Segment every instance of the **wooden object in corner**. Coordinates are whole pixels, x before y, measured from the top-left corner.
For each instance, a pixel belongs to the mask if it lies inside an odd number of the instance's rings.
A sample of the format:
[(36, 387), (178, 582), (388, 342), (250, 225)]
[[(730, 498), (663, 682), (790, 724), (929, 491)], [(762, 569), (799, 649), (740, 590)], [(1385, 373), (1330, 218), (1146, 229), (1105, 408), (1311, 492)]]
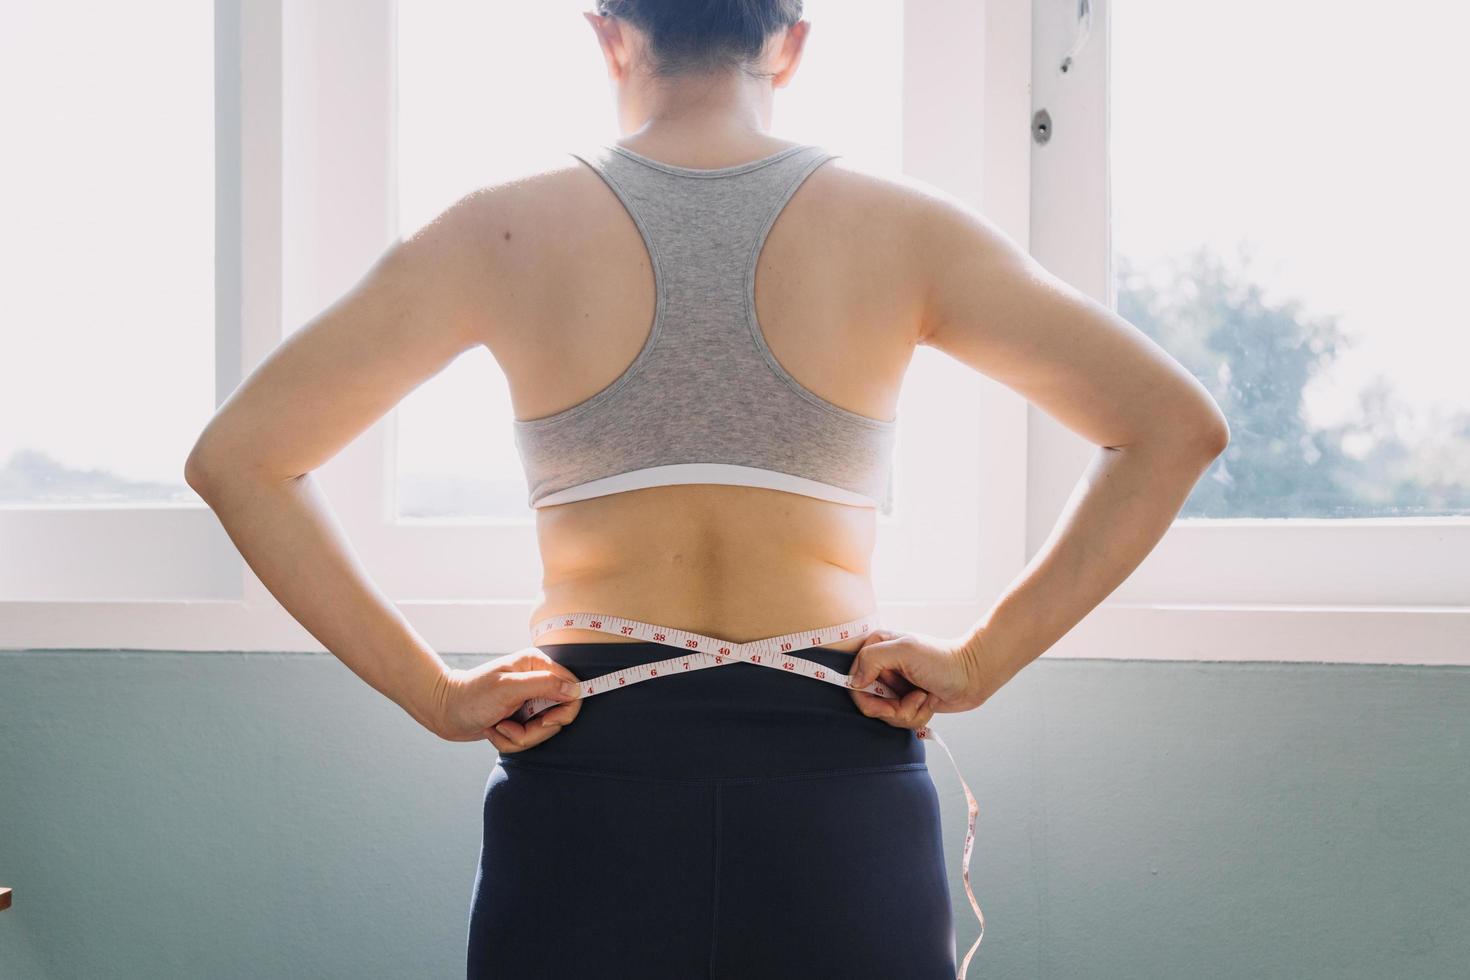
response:
[(12, 889), (5, 887), (0, 887), (0, 911), (10, 908), (11, 900)]

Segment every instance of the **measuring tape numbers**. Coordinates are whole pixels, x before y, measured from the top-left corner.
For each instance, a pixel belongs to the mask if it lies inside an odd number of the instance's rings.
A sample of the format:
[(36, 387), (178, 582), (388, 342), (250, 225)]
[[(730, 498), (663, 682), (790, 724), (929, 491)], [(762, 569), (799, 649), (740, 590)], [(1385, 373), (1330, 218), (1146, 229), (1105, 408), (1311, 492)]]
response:
[[(738, 644), (685, 630), (597, 613), (577, 612), (548, 617), (532, 625), (533, 641), (549, 631), (572, 628), (597, 631), (678, 648), (682, 653), (665, 660), (632, 666), (580, 681), (583, 699), (663, 676), (742, 662), (804, 676), (820, 681), (896, 700), (899, 696), (877, 681), (858, 689), (851, 684), (849, 675), (795, 655), (796, 651), (865, 635), (877, 627), (876, 614), (847, 622)], [(970, 869), (979, 807), (951, 751), (936, 731), (927, 725), (914, 731), (919, 738), (932, 740), (944, 749), (960, 781), (967, 801), (967, 828), (962, 857), (962, 874), (965, 890), (981, 931), (962, 960), (956, 980), (963, 980), (984, 933), (984, 918), (971, 886)], [(511, 717), (522, 724), (543, 711), (565, 702), (540, 697), (527, 700)]]

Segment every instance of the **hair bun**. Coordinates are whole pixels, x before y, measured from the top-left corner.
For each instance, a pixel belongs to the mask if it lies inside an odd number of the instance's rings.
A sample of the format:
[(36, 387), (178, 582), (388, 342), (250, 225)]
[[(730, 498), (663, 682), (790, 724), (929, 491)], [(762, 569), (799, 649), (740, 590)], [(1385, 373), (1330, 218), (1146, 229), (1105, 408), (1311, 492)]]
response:
[(647, 37), (651, 52), (650, 72), (658, 76), (713, 72), (738, 69), (757, 75), (762, 73), (755, 67), (769, 37), (794, 24), (802, 18), (803, 0), (597, 0), (597, 13), (626, 21)]

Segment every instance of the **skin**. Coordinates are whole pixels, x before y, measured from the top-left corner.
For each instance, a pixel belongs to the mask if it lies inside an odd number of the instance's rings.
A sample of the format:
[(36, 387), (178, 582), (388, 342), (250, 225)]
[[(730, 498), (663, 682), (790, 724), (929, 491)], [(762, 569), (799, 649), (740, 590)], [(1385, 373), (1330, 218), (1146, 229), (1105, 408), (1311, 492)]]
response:
[[(283, 341), (223, 403), (191, 451), (184, 471), (266, 587), (326, 648), (438, 736), (455, 741), (487, 739), (502, 753), (538, 745), (576, 717), (581, 701), (556, 689), (575, 675), (532, 645), (469, 670), (449, 669), (367, 577), (311, 473), (465, 350), (483, 344), (504, 370), (517, 419), (539, 418), (579, 403), (611, 382), (642, 347), (654, 311), (652, 267), (635, 226), (597, 175), (568, 157), (569, 162), (468, 194), (414, 234), (393, 244), (346, 295)], [(1099, 448), (1047, 542), (974, 628), (957, 638), (884, 630), (833, 647), (854, 652), (853, 685), (886, 682), (901, 698), (849, 692), (861, 713), (899, 727), (922, 728), (936, 713), (974, 709), (1069, 630), (1131, 573), (1167, 530), (1198, 478), (1229, 441), (1226, 422), (1205, 390), (1185, 369), (1125, 320), (1053, 276), (982, 216), (940, 190), (913, 180), (868, 174), (837, 159), (823, 165), (798, 189), (766, 240), (756, 279), (757, 315), (777, 360), (806, 387), (841, 407), (879, 419), (893, 418), (904, 373), (918, 344), (930, 345), (1009, 386)], [(688, 485), (648, 488), (541, 509), (535, 515), (545, 578), (527, 624), (564, 611), (606, 611), (742, 642), (856, 618), (876, 605), (870, 571), (876, 511), (763, 488)], [(769, 38), (761, 64), (773, 77), (755, 80), (739, 72), (656, 81), (642, 72), (646, 47), (636, 28), (586, 12), (608, 69), (625, 147), (681, 167), (717, 168), (767, 156), (791, 144), (769, 137), (773, 96), (798, 69), (810, 26), (805, 20)], [(531, 696), (566, 699), (525, 726), (506, 718)], [(569, 629), (543, 634), (538, 643), (630, 642), (609, 634)]]

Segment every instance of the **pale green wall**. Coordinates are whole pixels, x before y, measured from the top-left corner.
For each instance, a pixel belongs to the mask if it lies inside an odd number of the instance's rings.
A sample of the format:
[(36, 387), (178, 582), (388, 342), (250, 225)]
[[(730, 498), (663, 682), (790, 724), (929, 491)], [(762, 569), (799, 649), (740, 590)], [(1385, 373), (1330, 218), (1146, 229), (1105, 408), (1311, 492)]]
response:
[[(1470, 967), (1470, 669), (1040, 660), (977, 713), (935, 722), (963, 765), (982, 808), (972, 876), (988, 927), (969, 977), (984, 978), (1291, 978), (1295, 980), (1466, 978)], [(0, 882), (16, 888), (15, 908), (0, 914), (0, 976), (7, 980), (79, 978), (450, 977), (462, 975), (462, 944), (477, 855), (480, 795), (495, 755), (491, 746), (438, 742), (327, 655), (0, 651)], [(961, 951), (972, 941), (974, 924), (957, 877), (965, 805), (942, 749), (931, 745), (930, 764), (943, 799)]]

